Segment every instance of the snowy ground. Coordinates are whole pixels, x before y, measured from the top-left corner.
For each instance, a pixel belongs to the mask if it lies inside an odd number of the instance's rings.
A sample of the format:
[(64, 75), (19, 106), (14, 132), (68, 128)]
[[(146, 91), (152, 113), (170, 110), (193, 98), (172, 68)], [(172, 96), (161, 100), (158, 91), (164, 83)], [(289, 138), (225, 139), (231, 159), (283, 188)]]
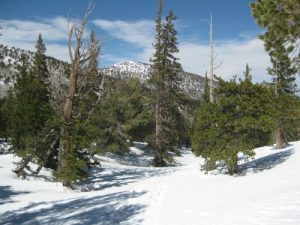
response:
[(256, 149), (257, 154), (254, 160), (241, 165), (242, 172), (239, 176), (231, 177), (227, 175), (217, 174), (206, 175), (198, 169), (202, 159), (196, 158), (187, 150), (183, 150), (183, 156), (177, 158), (180, 166), (159, 169), (149, 167), (149, 156), (143, 154), (143, 150), (132, 148), (132, 152), (125, 163), (124, 159), (101, 157), (102, 167), (95, 168), (92, 178), (80, 187), (88, 192), (73, 191), (52, 180), (49, 171), (43, 170), (39, 178), (32, 177), (28, 180), (20, 180), (11, 172), (17, 159), (10, 154), (0, 154), (0, 224), (123, 224), (174, 225), (179, 224), (190, 225), (194, 224), (209, 225), (251, 225), (300, 225), (300, 142), (295, 142), (292, 146), (282, 150), (273, 150), (271, 146)]

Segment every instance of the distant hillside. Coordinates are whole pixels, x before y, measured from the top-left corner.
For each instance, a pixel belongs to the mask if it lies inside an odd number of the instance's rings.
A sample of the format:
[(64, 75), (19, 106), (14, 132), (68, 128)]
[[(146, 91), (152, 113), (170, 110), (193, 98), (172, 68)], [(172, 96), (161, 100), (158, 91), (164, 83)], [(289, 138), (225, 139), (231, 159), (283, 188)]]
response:
[[(29, 64), (32, 65), (34, 56), (33, 52), (13, 47), (8, 47), (0, 44), (0, 99), (6, 96), (8, 89), (13, 86), (16, 79), (16, 73), (21, 60), (21, 55), (26, 54), (29, 60)], [(51, 91), (53, 98), (63, 95), (65, 95), (61, 90), (65, 90), (66, 84), (68, 80), (69, 68), (69, 64), (60, 60), (56, 59), (52, 57), (47, 57), (48, 68), (50, 75), (50, 85)]]
[[(5, 97), (9, 88), (12, 87), (16, 79), (16, 74), (17, 68), (20, 63), (21, 55), (26, 53), (31, 65), (33, 61), (34, 53), (29, 51), (13, 47), (8, 47), (0, 44), (0, 98)], [(105, 76), (119, 77), (124, 79), (133, 77), (138, 78), (142, 82), (148, 81), (150, 74), (150, 64), (130, 61), (124, 61), (100, 70)], [(69, 72), (69, 64), (60, 60), (51, 57), (47, 57), (47, 62), (50, 74), (50, 83), (52, 95), (54, 99), (57, 97), (65, 96), (65, 88), (68, 80)], [(204, 77), (192, 73), (184, 72), (181, 74), (182, 82), (181, 87), (188, 93), (191, 98), (195, 99), (199, 99), (203, 91), (204, 83)]]
[[(120, 63), (114, 64), (111, 66), (103, 69), (104, 74), (106, 74), (114, 77), (119, 76), (123, 78), (137, 78), (142, 82), (143, 82), (147, 81), (150, 77), (150, 64), (143, 63), (139, 62), (129, 61), (125, 61)], [(179, 75), (182, 79), (181, 87), (189, 94), (189, 96), (195, 99), (199, 99), (200, 98), (204, 88), (204, 77), (196, 74), (190, 73), (184, 71), (184, 72)]]

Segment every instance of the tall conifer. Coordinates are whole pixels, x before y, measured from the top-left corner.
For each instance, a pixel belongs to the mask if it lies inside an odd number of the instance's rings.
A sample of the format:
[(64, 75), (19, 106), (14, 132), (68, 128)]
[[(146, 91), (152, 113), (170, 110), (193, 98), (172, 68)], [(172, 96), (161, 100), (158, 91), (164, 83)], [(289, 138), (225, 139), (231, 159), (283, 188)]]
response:
[(176, 17), (171, 10), (163, 23), (162, 19), (163, 1), (160, 0), (156, 20), (156, 34), (154, 48), (155, 48), (155, 52), (151, 60), (153, 64), (150, 82), (153, 88), (153, 93), (155, 109), (155, 142), (154, 146), (156, 151), (156, 154), (154, 162), (156, 166), (165, 166), (167, 161), (171, 159), (167, 152), (173, 148), (176, 142), (173, 138), (176, 131), (170, 127), (175, 124), (172, 122), (175, 114), (173, 110), (177, 110), (178, 97), (181, 95), (181, 91), (178, 85), (180, 80), (178, 75), (181, 70), (181, 66), (175, 54), (179, 52), (177, 45), (177, 31), (175, 30), (174, 23)]
[(47, 126), (48, 121), (53, 119), (54, 112), (49, 102), (47, 75), (48, 76), (45, 53), (46, 49), (40, 34), (37, 43), (34, 61), (32, 69), (28, 63), (28, 58), (24, 55), (21, 56), (22, 63), (19, 69), (16, 82), (8, 97), (6, 107), (6, 115), (8, 128), (7, 130), (13, 147), (17, 154), (23, 158), (15, 171), (19, 175), (24, 175), (24, 167), (33, 159), (41, 160), (44, 156), (47, 150), (45, 137), (48, 133)]
[(251, 4), (253, 15), (258, 25), (266, 29), (266, 30), (260, 37), (264, 42), (265, 48), (270, 56), (272, 64), (272, 68), (269, 68), (269, 74), (274, 77), (273, 82), (276, 98), (276, 112), (274, 116), (275, 120), (275, 136), (276, 148), (283, 148), (287, 143), (288, 139), (285, 134), (286, 126), (285, 121), (288, 116), (293, 114), (294, 107), (287, 102), (285, 99), (293, 96), (296, 90), (295, 79), (295, 75), (300, 68), (299, 39), (300, 26), (299, 25), (300, 20), (299, 11), (300, 4), (298, 0), (259, 0)]

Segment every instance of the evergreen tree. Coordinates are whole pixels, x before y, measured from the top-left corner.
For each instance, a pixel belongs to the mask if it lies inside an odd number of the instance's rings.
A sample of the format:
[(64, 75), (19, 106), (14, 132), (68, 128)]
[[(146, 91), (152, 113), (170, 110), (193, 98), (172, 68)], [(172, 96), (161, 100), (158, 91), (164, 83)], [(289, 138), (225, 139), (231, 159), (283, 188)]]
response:
[(156, 155), (153, 163), (157, 166), (166, 166), (166, 161), (171, 161), (172, 159), (168, 153), (168, 150), (172, 150), (176, 144), (174, 138), (174, 134), (176, 137), (176, 130), (172, 129), (177, 124), (171, 121), (175, 121), (174, 112), (178, 110), (178, 99), (182, 99), (182, 93), (178, 85), (180, 81), (178, 74), (181, 70), (181, 66), (177, 59), (174, 55), (179, 51), (177, 47), (177, 32), (174, 27), (174, 22), (177, 18), (171, 10), (165, 20), (165, 22), (162, 22), (162, 15), (163, 1), (159, 0), (159, 7), (156, 19), (156, 35), (154, 47), (155, 48), (155, 52), (151, 60), (153, 64), (152, 69), (151, 77), (149, 82), (153, 89), (152, 90), (155, 108), (155, 144), (153, 144), (156, 151)]
[(5, 138), (6, 136), (6, 121), (4, 117), (4, 108), (5, 100), (1, 100), (0, 98), (0, 141), (1, 143), (1, 138)]
[(202, 101), (207, 102), (211, 101), (210, 100), (210, 90), (209, 81), (207, 75), (208, 74), (205, 74), (204, 87), (202, 98)]
[(97, 125), (93, 119), (96, 112), (96, 109), (100, 103), (101, 91), (101, 77), (99, 73), (98, 63), (100, 51), (100, 43), (96, 36), (95, 32), (91, 32), (87, 53), (86, 65), (82, 65), (81, 68), (78, 68), (79, 73), (75, 82), (76, 93), (73, 97), (72, 106), (72, 117), (71, 119), (72, 123), (64, 125), (64, 131), (68, 133), (67, 142), (70, 144), (68, 154), (65, 158), (63, 167), (58, 170), (56, 174), (59, 179), (63, 181), (66, 185), (70, 185), (75, 181), (88, 176), (88, 170), (91, 164), (89, 159), (92, 152), (93, 154), (92, 143), (99, 136), (97, 132)]
[(244, 74), (244, 77), (245, 81), (252, 81), (251, 69), (248, 64), (247, 62)]
[(283, 45), (275, 47), (277, 49), (272, 51), (271, 59), (272, 67), (268, 69), (269, 74), (273, 76), (273, 81), (274, 85), (275, 93), (279, 95), (286, 93), (289, 94), (293, 94), (296, 92), (295, 75), (297, 72), (295, 65), (293, 65), (289, 57), (289, 52), (285, 49)]
[[(295, 75), (299, 69), (299, 57), (300, 55), (298, 50), (299, 32), (300, 32), (299, 25), (300, 19), (298, 10), (299, 6), (299, 1), (295, 0), (283, 1), (285, 0), (277, 0), (273, 1), (269, 0), (261, 0), (251, 4), (253, 14), (259, 26), (266, 28), (265, 33), (259, 37), (264, 41), (266, 51), (269, 53), (273, 67), (268, 69), (270, 75), (274, 76), (273, 82), (276, 96), (275, 115), (274, 113), (275, 125), (275, 136), (276, 148), (282, 148), (287, 144), (287, 140), (285, 132), (287, 124), (284, 122), (288, 116), (292, 115), (294, 109), (292, 105), (286, 105), (291, 101), (285, 101), (289, 94), (292, 99), (296, 90), (295, 79)], [(296, 50), (296, 54), (292, 53)]]
[(229, 174), (233, 174), (238, 172), (238, 153), (242, 152), (246, 158), (254, 155), (253, 148), (269, 143), (272, 125), (271, 113), (272, 95), (271, 90), (259, 84), (252, 84), (251, 80), (247, 79), (239, 83), (233, 80), (228, 82), (219, 79), (219, 86), (216, 91), (217, 95), (217, 101), (213, 103), (203, 101), (200, 106), (196, 114), (192, 138), (192, 149), (197, 156), (202, 156), (205, 160), (205, 164), (203, 168), (207, 171), (212, 170), (224, 163), (227, 168)]
[(273, 116), (275, 129), (274, 134), (274, 140), (276, 144), (276, 148), (281, 148), (287, 145), (289, 141), (294, 141), (299, 140), (300, 136), (299, 129), (300, 114), (299, 107), (299, 97), (294, 95), (284, 93), (275, 97), (275, 103)]
[(76, 106), (74, 111), (78, 110), (75, 114), (79, 114), (81, 119), (84, 120), (88, 119), (90, 117), (100, 100), (101, 94), (101, 84), (102, 78), (99, 72), (98, 62), (100, 53), (100, 43), (97, 39), (96, 35), (94, 31), (92, 31), (90, 37), (90, 41), (88, 51), (89, 59), (86, 67), (82, 69), (83, 73), (82, 76), (78, 77), (78, 95), (76, 96), (75, 103)]
[[(22, 63), (19, 68), (19, 72), (17, 75), (17, 79), (13, 89), (10, 92), (4, 109), (5, 113), (5, 118), (7, 122), (7, 134), (13, 147), (15, 153), (25, 159), (26, 163), (23, 160), (17, 168), (15, 172), (19, 175), (23, 175), (25, 166), (34, 158), (41, 161), (45, 152), (44, 146), (40, 146), (46, 141), (42, 141), (47, 133), (47, 125), (49, 121), (53, 119), (54, 113), (50, 105), (48, 95), (47, 86), (38, 75), (40, 74), (35, 74), (34, 70), (29, 70), (28, 60), (26, 56), (22, 55), (21, 59)], [(34, 66), (38, 66), (35, 63)]]
[(46, 54), (46, 48), (42, 38), (42, 35), (40, 34), (39, 33), (38, 37), (35, 48), (36, 48), (36, 51), (34, 57), (34, 63), (33, 70), (34, 74), (41, 79), (42, 79), (43, 82), (48, 82), (49, 77), (49, 73), (46, 61), (46, 57), (45, 52)]
[(153, 126), (152, 111), (144, 96), (147, 95), (145, 86), (140, 83), (138, 79), (131, 78), (133, 79), (107, 78), (105, 84), (105, 94), (96, 112), (93, 117), (93, 120), (97, 127), (97, 139), (96, 152), (111, 152), (122, 155), (128, 153), (130, 141), (145, 141), (151, 133)]
[(297, 71), (295, 65), (293, 65), (289, 57), (289, 52), (283, 45), (275, 47), (270, 54), (272, 64), (272, 68), (268, 68), (269, 74), (273, 76), (273, 81), (275, 92), (276, 98), (276, 102), (274, 115), (275, 125), (275, 138), (276, 148), (278, 149), (282, 148), (287, 145), (287, 141), (288, 139), (285, 130), (288, 130), (285, 121), (290, 115), (292, 115), (294, 110), (293, 105), (287, 105), (292, 102), (286, 100), (290, 95), (291, 99), (296, 90), (295, 75)]
[[(83, 71), (84, 66), (89, 60), (89, 54), (83, 43), (85, 31), (88, 23), (88, 17), (94, 8), (94, 4), (90, 3), (88, 6), (83, 18), (77, 23), (73, 24), (70, 28), (68, 46), (71, 64), (71, 67), (68, 86), (67, 96), (61, 119), (62, 123), (60, 129), (60, 135), (58, 159), (58, 168), (56, 175), (63, 183), (65, 185), (70, 185), (75, 181), (87, 175), (88, 175), (88, 160), (83, 153), (84, 151), (82, 147), (87, 143), (89, 138), (86, 134), (84, 128), (76, 121), (81, 119), (81, 114), (78, 114), (77, 105), (80, 105), (80, 100), (82, 93), (79, 93), (79, 85), (78, 83), (80, 76), (84, 76)], [(85, 122), (89, 123), (86, 119)]]
[(288, 53), (295, 52), (295, 54), (289, 54), (291, 62), (295, 63), (299, 72), (300, 68), (300, 55), (299, 51), (300, 15), (299, 13), (300, 3), (298, 0), (258, 0), (251, 4), (252, 12), (255, 19), (259, 26), (266, 28), (266, 32), (259, 37), (264, 41), (266, 50), (270, 53), (271, 57), (273, 55), (273, 51), (284, 46)]

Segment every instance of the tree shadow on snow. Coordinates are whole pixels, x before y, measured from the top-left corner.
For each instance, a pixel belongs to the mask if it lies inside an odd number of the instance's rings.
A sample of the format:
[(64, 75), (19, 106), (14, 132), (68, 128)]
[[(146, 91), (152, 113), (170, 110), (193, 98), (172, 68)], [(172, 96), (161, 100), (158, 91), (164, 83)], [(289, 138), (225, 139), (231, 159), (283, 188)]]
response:
[(152, 166), (153, 165), (152, 158), (155, 158), (153, 157), (146, 157), (149, 155), (142, 155), (142, 156), (129, 153), (126, 155), (110, 155), (110, 158), (113, 158), (118, 164), (130, 166), (148, 167)]
[(118, 168), (110, 169), (112, 168), (97, 168), (93, 169), (89, 178), (79, 184), (78, 187), (81, 191), (92, 191), (101, 190), (113, 187), (118, 187), (132, 183), (136, 182), (143, 179), (148, 178), (155, 176), (160, 176), (173, 171), (172, 168)]
[(2, 205), (6, 203), (11, 203), (15, 201), (11, 200), (11, 197), (22, 194), (26, 194), (30, 192), (22, 191), (17, 191), (13, 190), (11, 186), (0, 186), (0, 205)]
[(134, 218), (134, 216), (144, 211), (145, 206), (140, 204), (126, 204), (129, 199), (136, 198), (146, 193), (147, 192), (119, 192), (115, 193), (100, 196), (88, 197), (73, 199), (65, 201), (43, 202), (32, 204), (28, 206), (14, 211), (10, 211), (0, 215), (1, 220), (0, 224), (29, 224), (33, 225), (38, 224), (97, 224), (101, 225), (120, 224), (140, 224), (143, 220)]
[(239, 166), (240, 171), (239, 175), (246, 175), (247, 171), (251, 171), (252, 173), (256, 173), (271, 169), (287, 160), (294, 152), (294, 150), (293, 146), (289, 146), (285, 151), (277, 152), (267, 156), (260, 158), (254, 160), (243, 164)]

